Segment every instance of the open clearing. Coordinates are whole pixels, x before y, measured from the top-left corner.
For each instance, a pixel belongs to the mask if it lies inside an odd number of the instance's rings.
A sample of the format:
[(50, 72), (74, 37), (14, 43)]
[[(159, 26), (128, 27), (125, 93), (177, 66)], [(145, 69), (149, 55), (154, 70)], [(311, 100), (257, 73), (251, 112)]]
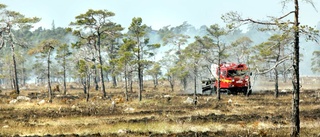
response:
[[(289, 136), (290, 131), (291, 103), (292, 94), (288, 89), (287, 92), (281, 92), (279, 98), (275, 99), (273, 96), (273, 90), (268, 90), (264, 89), (248, 97), (241, 95), (230, 95), (222, 94), (222, 100), (218, 101), (215, 99), (215, 95), (198, 95), (198, 103), (196, 106), (192, 103), (187, 101), (194, 96), (193, 95), (169, 92), (166, 87), (157, 89), (147, 88), (140, 103), (137, 99), (137, 93), (130, 93), (130, 101), (123, 101), (123, 94), (124, 89), (118, 88), (108, 89), (108, 95), (113, 98), (104, 100), (100, 98), (100, 91), (92, 91), (90, 100), (87, 103), (85, 97), (81, 89), (68, 89), (68, 95), (59, 95), (63, 93), (56, 92), (52, 103), (41, 101), (47, 99), (47, 93), (37, 92), (38, 90), (30, 88), (21, 91), (22, 95), (31, 99), (18, 99), (15, 103), (13, 100), (17, 98), (17, 95), (10, 95), (11, 90), (3, 90), (0, 94), (0, 136), (224, 136)], [(302, 90), (300, 97), (300, 106), (301, 136), (320, 136), (320, 90), (310, 88), (307, 90)], [(112, 100), (116, 102), (115, 106), (112, 105)]]

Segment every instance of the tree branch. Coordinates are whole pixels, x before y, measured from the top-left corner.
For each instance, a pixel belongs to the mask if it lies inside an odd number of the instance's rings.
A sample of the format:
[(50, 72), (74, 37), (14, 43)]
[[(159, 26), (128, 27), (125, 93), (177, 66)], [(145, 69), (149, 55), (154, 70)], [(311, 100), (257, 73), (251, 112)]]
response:
[(272, 22), (266, 22), (254, 20), (249, 18), (245, 19), (243, 19), (239, 13), (235, 12), (230, 12), (226, 14), (221, 17), (224, 21), (224, 22), (229, 23), (241, 23), (241, 22), (246, 24), (247, 23), (251, 23), (265, 25), (271, 25), (275, 26), (281, 24), (281, 25), (284, 24), (294, 24), (294, 22), (278, 22), (278, 21), (283, 19), (288, 16), (295, 13), (296, 12), (292, 11), (278, 18), (273, 18), (274, 21)]
[(289, 55), (285, 57), (284, 58), (277, 62), (276, 63), (274, 66), (265, 71), (261, 72), (260, 73), (259, 69), (256, 69), (257, 73), (255, 74), (258, 75), (265, 74), (275, 69), (277, 66), (285, 61), (290, 59), (290, 56)]
[[(266, 25), (274, 25), (283, 24), (287, 24), (283, 22), (282, 23), (268, 22), (264, 22), (258, 21), (251, 19), (247, 18), (249, 19), (241, 19), (238, 21), (243, 22), (249, 22), (257, 24)], [(285, 17), (290, 14), (292, 13), (290, 13), (286, 15), (279, 18), (277, 19), (281, 19)], [(290, 24), (294, 24), (294, 22), (287, 22)]]
[(319, 30), (317, 30), (311, 27), (307, 26), (301, 26), (300, 32), (306, 36), (306, 40), (309, 40), (314, 41), (318, 44), (320, 44), (320, 37)]
[(290, 14), (294, 14), (295, 12), (296, 11), (292, 11), (276, 19), (279, 20), (280, 20), (290, 15)]

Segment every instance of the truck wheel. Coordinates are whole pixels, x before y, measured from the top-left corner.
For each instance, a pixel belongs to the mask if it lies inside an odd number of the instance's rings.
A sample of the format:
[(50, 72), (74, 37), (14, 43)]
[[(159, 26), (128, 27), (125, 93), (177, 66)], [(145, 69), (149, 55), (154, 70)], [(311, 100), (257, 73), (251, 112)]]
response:
[(248, 91), (247, 96), (251, 95), (252, 93), (252, 89), (248, 89), (250, 90)]
[(214, 85), (212, 89), (211, 87), (210, 94), (210, 95), (215, 94), (217, 89)]
[[(237, 94), (241, 91), (237, 90), (232, 90), (231, 93), (235, 95), (239, 95)], [(233, 91), (233, 92), (232, 93), (232, 91)]]
[(247, 95), (248, 89), (246, 88), (244, 88), (242, 89), (243, 95)]
[(231, 95), (232, 94), (231, 90), (227, 89), (226, 90), (227, 95)]

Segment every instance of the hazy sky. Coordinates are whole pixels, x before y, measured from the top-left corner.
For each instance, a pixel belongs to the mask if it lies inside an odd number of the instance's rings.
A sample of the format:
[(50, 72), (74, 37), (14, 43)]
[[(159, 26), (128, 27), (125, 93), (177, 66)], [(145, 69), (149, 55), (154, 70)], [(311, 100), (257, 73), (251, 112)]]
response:
[[(116, 14), (112, 20), (127, 28), (131, 22), (132, 17), (142, 17), (144, 23), (154, 29), (158, 29), (164, 26), (169, 25), (176, 26), (181, 24), (185, 21), (199, 28), (201, 25), (222, 24), (221, 15), (230, 11), (236, 11), (240, 13), (245, 17), (262, 20), (267, 18), (267, 16), (280, 16), (289, 11), (293, 10), (292, 4), (282, 9), (281, 0), (1, 0), (1, 3), (6, 4), (9, 10), (17, 11), (29, 17), (33, 17), (34, 16), (42, 18), (41, 22), (35, 27), (42, 26), (46, 28), (51, 28), (52, 21), (54, 20), (56, 27), (67, 27), (70, 22), (75, 20), (75, 16), (84, 13), (89, 9), (105, 9), (113, 12)], [(320, 20), (320, 13), (315, 10), (312, 6), (301, 2), (301, 23), (315, 26)], [(320, 11), (319, 1), (314, 0), (316, 8)]]

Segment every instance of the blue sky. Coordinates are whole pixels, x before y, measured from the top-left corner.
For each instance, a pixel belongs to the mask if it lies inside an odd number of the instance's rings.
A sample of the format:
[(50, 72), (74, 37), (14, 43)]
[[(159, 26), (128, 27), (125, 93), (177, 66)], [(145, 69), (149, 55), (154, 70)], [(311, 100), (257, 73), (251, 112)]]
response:
[[(279, 16), (293, 9), (292, 4), (282, 9), (281, 0), (1, 0), (1, 3), (6, 4), (9, 10), (17, 11), (29, 17), (33, 17), (34, 16), (42, 18), (41, 22), (35, 27), (42, 26), (46, 28), (51, 28), (52, 21), (54, 20), (56, 27), (67, 27), (70, 22), (75, 20), (75, 16), (85, 12), (89, 9), (105, 9), (113, 12), (117, 15), (111, 19), (127, 28), (131, 22), (132, 17), (142, 17), (143, 23), (155, 29), (158, 29), (164, 26), (169, 25), (176, 26), (181, 24), (185, 21), (199, 28), (202, 25), (223, 24), (222, 20), (220, 19), (221, 15), (230, 11), (236, 11), (240, 13), (245, 17), (262, 20), (267, 18), (267, 16)], [(300, 20), (302, 24), (306, 24), (314, 27), (320, 20), (320, 2), (314, 0), (318, 12), (310, 5), (301, 2), (301, 16)]]

